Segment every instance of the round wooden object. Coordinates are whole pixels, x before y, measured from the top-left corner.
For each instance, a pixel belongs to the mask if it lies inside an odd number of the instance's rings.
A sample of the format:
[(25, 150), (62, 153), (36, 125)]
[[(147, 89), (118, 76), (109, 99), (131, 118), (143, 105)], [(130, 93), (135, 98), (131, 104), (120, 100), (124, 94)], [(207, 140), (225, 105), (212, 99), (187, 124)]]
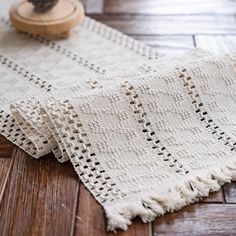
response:
[(14, 27), (21, 32), (25, 32), (34, 34), (47, 35), (60, 35), (64, 37), (68, 37), (70, 29), (76, 25), (81, 22), (84, 16), (84, 12), (83, 5), (79, 1), (65, 0), (59, 0), (56, 6), (49, 11), (45, 13), (38, 13), (34, 11), (33, 5), (25, 0), (23, 0), (13, 5), (10, 10), (10, 18)]

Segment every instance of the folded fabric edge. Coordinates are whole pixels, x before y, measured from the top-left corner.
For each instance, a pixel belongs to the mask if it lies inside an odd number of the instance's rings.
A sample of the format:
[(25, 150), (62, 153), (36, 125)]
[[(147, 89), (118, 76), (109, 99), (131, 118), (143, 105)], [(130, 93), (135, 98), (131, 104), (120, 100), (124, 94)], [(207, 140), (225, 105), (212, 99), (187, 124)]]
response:
[(103, 204), (107, 221), (107, 230), (110, 231), (116, 232), (117, 229), (127, 230), (129, 225), (132, 223), (132, 219), (139, 216), (145, 224), (146, 223), (154, 221), (156, 217), (164, 215), (165, 213), (177, 211), (190, 204), (196, 202), (209, 195), (209, 193), (218, 191), (223, 184), (236, 179), (236, 161), (223, 167), (219, 167), (214, 169), (209, 173), (198, 175), (191, 175), (183, 179), (171, 187), (169, 187), (164, 191), (160, 192), (160, 190), (156, 189), (152, 191), (138, 196), (134, 194), (134, 197), (129, 196), (114, 202), (111, 202)]
[[(45, 137), (39, 133), (37, 131), (24, 117), (20, 111), (15, 107), (12, 104), (11, 109), (12, 113), (12, 117), (14, 118), (16, 123), (19, 128), (31, 142), (34, 147), (34, 148), (36, 151), (34, 155), (31, 154), (33, 157), (37, 159), (49, 153), (50, 145)], [(41, 144), (42, 142), (45, 148), (46, 145), (46, 152), (41, 148), (42, 144)], [(43, 141), (39, 140), (42, 139)]]
[[(40, 122), (44, 121), (44, 115), (41, 111), (37, 111), (38, 108), (42, 110), (41, 107), (36, 100), (32, 99), (33, 100), (23, 100), (20, 104), (16, 103), (10, 106), (11, 110), (11, 114), (14, 119), (16, 124), (18, 127), (30, 141), (34, 147), (36, 151), (34, 154), (30, 153), (30, 155), (37, 159), (46, 155), (52, 152), (57, 160), (61, 163), (68, 161), (70, 159), (64, 157), (59, 145), (57, 145), (57, 140), (54, 139), (54, 135), (50, 131), (47, 126), (43, 127), (43, 124), (39, 124), (35, 125), (30, 119), (34, 119)], [(29, 112), (27, 109), (25, 110), (20, 106), (21, 104), (30, 106), (31, 104), (32, 110)], [(37, 103), (37, 109), (34, 108)]]
[[(236, 179), (236, 162), (229, 162), (224, 164), (224, 167), (220, 166), (214, 168), (203, 174), (188, 175), (177, 182), (170, 187), (166, 187), (165, 191), (160, 191), (160, 187), (150, 192), (127, 196), (121, 199), (107, 202), (101, 204), (104, 208), (107, 219), (107, 230), (114, 231), (119, 228), (120, 229), (127, 230), (128, 226), (132, 223), (132, 219), (137, 216), (140, 216), (143, 222), (151, 222), (158, 216), (160, 216), (168, 212), (172, 212), (180, 209), (189, 204), (197, 201), (203, 197), (209, 196), (209, 192), (214, 192), (219, 190), (221, 185), (234, 179)], [(79, 176), (81, 175), (79, 167), (77, 169), (71, 158), (71, 161), (75, 170)], [(88, 184), (81, 179), (85, 186)], [(88, 189), (90, 189), (88, 185)]]
[[(232, 180), (236, 180), (236, 161), (230, 161), (223, 164), (223, 166), (219, 166), (213, 167), (199, 174), (195, 173), (187, 175), (174, 183), (169, 184), (165, 189), (160, 191), (160, 186), (154, 188), (154, 190), (143, 193), (124, 196), (116, 200), (101, 202), (99, 198), (97, 198), (95, 192), (91, 188), (90, 183), (83, 175), (82, 171), (75, 158), (69, 155), (72, 164), (81, 181), (99, 203), (103, 206), (107, 220), (107, 230), (116, 232), (117, 229), (127, 230), (129, 225), (132, 223), (132, 219), (137, 216), (141, 217), (143, 222), (151, 222), (158, 216), (160, 216), (166, 213), (176, 211), (209, 195), (210, 192), (218, 191), (223, 184)], [(44, 108), (51, 121), (56, 126), (53, 128), (59, 132), (56, 121), (53, 116), (59, 116), (60, 112), (68, 112), (68, 120), (73, 116), (67, 109), (73, 110), (73, 107), (67, 99), (66, 101), (57, 103), (56, 100), (54, 103), (48, 104)], [(61, 144), (67, 149), (63, 139), (61, 139)], [(63, 122), (67, 122), (66, 118)]]
[(17, 125), (12, 115), (3, 112), (3, 116), (1, 112), (0, 113), (0, 134), (15, 145), (19, 147), (19, 148), (27, 153), (32, 156), (35, 157), (37, 150), (35, 146), (33, 145), (31, 141)]

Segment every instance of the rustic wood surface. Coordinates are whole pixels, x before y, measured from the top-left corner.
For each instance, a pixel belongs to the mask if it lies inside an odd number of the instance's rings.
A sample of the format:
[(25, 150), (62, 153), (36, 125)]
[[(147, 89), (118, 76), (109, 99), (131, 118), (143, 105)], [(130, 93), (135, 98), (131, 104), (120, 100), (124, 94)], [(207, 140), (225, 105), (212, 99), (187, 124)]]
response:
[[(114, 235), (106, 232), (105, 227), (106, 223), (103, 211), (101, 207), (78, 180), (70, 163), (60, 164), (50, 155), (37, 160), (33, 159), (0, 136), (0, 235), (6, 236), (11, 235), (50, 235), (64, 236), (68, 235), (83, 236), (91, 236)], [(180, 53), (191, 49), (197, 46), (216, 53), (236, 51), (236, 0), (178, 0), (174, 1), (168, 0), (82, 0), (88, 15), (103, 22), (148, 44), (158, 48), (163, 53)], [(133, 224), (126, 232), (118, 231), (117, 236), (128, 236), (173, 235), (177, 236), (194, 235), (236, 235), (236, 181), (225, 185), (218, 193), (212, 194), (198, 203), (189, 206), (175, 213), (158, 218), (151, 224), (144, 224), (139, 219), (135, 219)]]

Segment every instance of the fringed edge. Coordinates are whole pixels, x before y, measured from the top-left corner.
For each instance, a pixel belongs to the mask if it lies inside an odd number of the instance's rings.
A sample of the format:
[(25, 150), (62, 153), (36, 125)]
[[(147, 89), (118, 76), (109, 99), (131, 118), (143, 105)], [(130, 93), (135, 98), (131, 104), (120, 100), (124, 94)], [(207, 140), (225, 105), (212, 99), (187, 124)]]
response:
[(189, 175), (187, 176), (179, 182), (161, 191), (159, 187), (151, 192), (139, 194), (134, 194), (134, 196), (128, 196), (120, 200), (103, 204), (103, 205), (107, 219), (107, 230), (116, 232), (117, 229), (127, 230), (129, 225), (131, 224), (134, 217), (139, 216), (144, 223), (151, 222), (158, 216), (164, 215), (165, 213), (177, 211), (186, 206), (208, 196), (210, 192), (218, 191), (223, 184), (227, 182), (231, 182), (232, 180), (236, 180), (236, 161), (230, 165), (225, 165), (225, 168), (220, 167), (211, 171), (207, 174), (195, 175), (197, 176)]

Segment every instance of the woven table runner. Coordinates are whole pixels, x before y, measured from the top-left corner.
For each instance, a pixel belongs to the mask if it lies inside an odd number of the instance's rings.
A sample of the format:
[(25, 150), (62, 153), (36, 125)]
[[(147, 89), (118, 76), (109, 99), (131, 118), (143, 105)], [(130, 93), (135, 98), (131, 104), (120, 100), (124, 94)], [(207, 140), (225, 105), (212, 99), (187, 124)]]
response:
[(60, 162), (71, 161), (80, 179), (95, 198), (103, 206), (107, 220), (107, 229), (113, 231), (118, 228), (126, 230), (135, 216), (140, 216), (144, 222), (153, 221), (157, 216), (177, 210), (206, 196), (211, 192), (219, 190), (221, 185), (236, 178), (236, 161), (235, 156), (236, 134), (236, 54), (216, 56), (201, 50), (195, 50), (184, 55), (163, 57), (155, 50), (117, 31), (86, 17), (82, 24), (75, 29), (71, 38), (67, 40), (54, 41), (43, 37), (17, 33), (12, 29), (7, 18), (2, 16), (0, 23), (0, 133), (32, 156), (38, 158), (52, 152)]

